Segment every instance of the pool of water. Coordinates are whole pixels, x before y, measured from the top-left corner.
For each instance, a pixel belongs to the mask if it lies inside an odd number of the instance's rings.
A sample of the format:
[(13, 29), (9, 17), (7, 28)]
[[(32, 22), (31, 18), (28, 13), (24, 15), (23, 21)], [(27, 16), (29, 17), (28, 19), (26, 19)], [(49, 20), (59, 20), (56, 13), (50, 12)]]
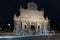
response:
[(39, 36), (49, 36), (54, 34), (48, 34), (44, 35), (46, 34), (42, 34), (40, 35), (32, 35), (20, 36), (0, 36), (0, 38), (19, 38), (28, 37)]
[(48, 34), (46, 35), (35, 35), (23, 36), (0, 36), (0, 40), (41, 40), (39, 39), (44, 40), (60, 40), (60, 35), (54, 34)]

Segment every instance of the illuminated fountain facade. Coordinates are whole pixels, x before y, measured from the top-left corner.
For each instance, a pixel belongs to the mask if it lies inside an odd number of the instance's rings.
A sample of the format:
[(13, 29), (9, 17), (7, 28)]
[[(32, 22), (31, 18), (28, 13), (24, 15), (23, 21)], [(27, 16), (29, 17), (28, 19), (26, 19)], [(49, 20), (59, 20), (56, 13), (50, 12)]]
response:
[(31, 3), (28, 3), (27, 7), (29, 8), (25, 9), (21, 7), (23, 6), (21, 6), (20, 11), (20, 16), (18, 17), (17, 18), (15, 14), (14, 17), (14, 31), (16, 34), (17, 35), (25, 36), (24, 35), (26, 36), (27, 35), (37, 35), (48, 34), (49, 32), (49, 28), (48, 30), (49, 26), (48, 27), (49, 23), (48, 17), (44, 18), (44, 9), (43, 9), (39, 11), (37, 8), (37, 4), (33, 2), (29, 2)]

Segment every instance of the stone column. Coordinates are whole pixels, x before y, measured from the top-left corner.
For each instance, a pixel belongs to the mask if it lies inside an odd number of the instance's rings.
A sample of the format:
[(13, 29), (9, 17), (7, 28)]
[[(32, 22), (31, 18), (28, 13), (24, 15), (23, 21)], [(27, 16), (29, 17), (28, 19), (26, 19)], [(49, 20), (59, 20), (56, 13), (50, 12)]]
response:
[(38, 31), (38, 22), (35, 24), (37, 24), (36, 27), (36, 34)]
[(16, 35), (19, 35), (20, 31), (20, 22), (18, 20), (16, 23)]
[(28, 26), (27, 30), (29, 35), (30, 35), (30, 21), (28, 21)]
[(42, 21), (40, 24), (40, 36), (42, 33), (42, 28), (43, 30)]
[(44, 24), (45, 23), (41, 22), (40, 34), (43, 34), (44, 28)]
[(48, 33), (47, 25), (48, 24), (44, 22), (44, 32), (43, 30), (44, 34), (46, 34)]
[(15, 34), (12, 35), (16, 35), (16, 21), (14, 21), (14, 29), (13, 33)]

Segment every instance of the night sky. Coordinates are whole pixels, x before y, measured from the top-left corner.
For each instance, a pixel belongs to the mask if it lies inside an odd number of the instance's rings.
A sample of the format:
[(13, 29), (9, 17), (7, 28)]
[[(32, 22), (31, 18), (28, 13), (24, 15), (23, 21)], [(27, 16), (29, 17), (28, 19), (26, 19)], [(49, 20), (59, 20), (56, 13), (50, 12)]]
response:
[(52, 28), (56, 30), (60, 31), (60, 1), (58, 0), (33, 0), (35, 1), (31, 0), (0, 0), (0, 26), (5, 27), (9, 22), (13, 27), (13, 17), (16, 12), (17, 16), (16, 14), (17, 18), (19, 15), (19, 10), (21, 3), (24, 9), (25, 8), (26, 10), (27, 6), (28, 1), (29, 2), (33, 2), (37, 3), (38, 7), (38, 10), (41, 10), (41, 8), (44, 8), (45, 12), (44, 17), (48, 16), (49, 20), (50, 20), (51, 28)]

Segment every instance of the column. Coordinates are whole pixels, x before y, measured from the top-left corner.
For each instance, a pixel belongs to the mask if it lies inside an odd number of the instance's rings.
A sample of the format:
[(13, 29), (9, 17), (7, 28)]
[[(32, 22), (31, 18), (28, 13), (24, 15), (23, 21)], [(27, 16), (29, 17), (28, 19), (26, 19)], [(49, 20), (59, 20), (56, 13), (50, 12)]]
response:
[(36, 22), (36, 35), (38, 31), (38, 22)]
[(44, 34), (47, 34), (48, 32), (47, 27), (47, 23), (44, 22)]
[(43, 34), (44, 30), (44, 23), (42, 21), (41, 24), (40, 33)]
[(42, 27), (42, 21), (40, 24), (40, 36), (42, 33), (42, 29), (43, 25)]
[(13, 32), (15, 36), (16, 34), (16, 21), (14, 21), (14, 31)]
[(16, 35), (19, 35), (20, 31), (20, 22), (18, 20), (16, 23)]
[(29, 35), (30, 35), (30, 21), (28, 21), (28, 26), (27, 30)]

